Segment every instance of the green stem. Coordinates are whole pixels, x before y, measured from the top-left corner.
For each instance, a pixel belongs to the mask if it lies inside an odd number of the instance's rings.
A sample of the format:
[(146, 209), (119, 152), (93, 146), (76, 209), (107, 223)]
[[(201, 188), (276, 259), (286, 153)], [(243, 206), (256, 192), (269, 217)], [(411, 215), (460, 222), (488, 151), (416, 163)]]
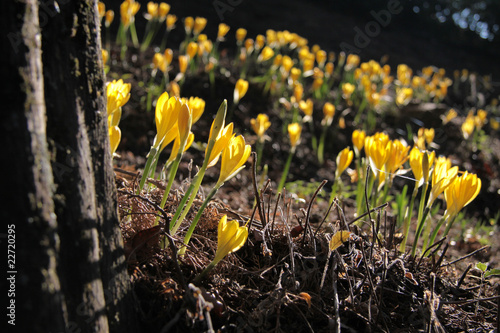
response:
[[(430, 210), (430, 206), (427, 206), (424, 211), (422, 215), (419, 214), (419, 217), (414, 241), (412, 246), (411, 257), (415, 256), (417, 244), (424, 227), (427, 216)], [(425, 249), (425, 244), (422, 248), (422, 253), (424, 253)]]
[(143, 42), (140, 48), (140, 51), (143, 52), (147, 49), (151, 42), (155, 34), (155, 29), (156, 31), (155, 24), (155, 23), (150, 20), (149, 20), (146, 26), (146, 30), (147, 34), (143, 41)]
[[(160, 206), (162, 209), (164, 208), (169, 195), (169, 193), (173, 184), (174, 179), (178, 169), (182, 155), (181, 151), (180, 153), (177, 154), (176, 158), (173, 163), (172, 166), (169, 171), (168, 179), (168, 183), (163, 196)], [(157, 220), (158, 222), (158, 217)]]
[(139, 195), (142, 190), (150, 172), (152, 162), (153, 162), (157, 154), (157, 148), (153, 147), (151, 147), (145, 166), (136, 194)]
[(412, 195), (411, 199), (410, 204), (407, 208), (407, 212), (403, 227), (404, 235), (403, 234), (404, 237), (402, 242), (400, 246), (400, 252), (405, 252), (407, 239), (408, 237), (413, 210), (414, 203), (418, 192), (418, 184), (416, 181), (415, 186)]
[(139, 47), (139, 43), (136, 30), (135, 23), (136, 22), (132, 21), (129, 26), (131, 37), (133, 44), (135, 47)]
[(312, 144), (313, 152), (317, 154), (317, 139), (315, 135), (314, 136), (314, 132), (315, 134), (313, 121), (312, 118), (309, 122), (310, 132), (311, 132)]
[(193, 279), (193, 284), (198, 285), (199, 285), (204, 276), (208, 273), (215, 267), (217, 263), (212, 261), (195, 279), (194, 281)]
[[(191, 193), (186, 192), (186, 193), (173, 218), (171, 222), (171, 234), (174, 235), (182, 223), (184, 219), (188, 213), (196, 197), (205, 173), (206, 169), (202, 167), (196, 175), (193, 181), (188, 190), (191, 189)], [(189, 200), (184, 208), (185, 199), (189, 195)]]
[[(446, 213), (439, 221), (433, 231), (428, 243), (430, 247), (431, 246), (434, 244), (434, 243), (438, 233), (444, 222), (448, 220), (450, 218)], [(455, 218), (454, 216), (449, 224), (450, 225), (452, 224)], [(444, 233), (443, 237), (446, 236), (447, 232)]]
[(184, 245), (179, 249), (178, 254), (179, 255), (181, 256), (185, 254), (186, 248), (186, 247), (189, 243), (191, 237), (196, 227), (198, 222), (202, 215), (204, 210), (218, 190), (222, 185), (223, 184), (217, 184), (208, 195), (200, 207), (187, 232), (185, 236), (183, 241)]
[(317, 150), (317, 154), (319, 163), (322, 165), (323, 165), (324, 161), (324, 143), (328, 126), (326, 124), (323, 128), (320, 138), (319, 143)]
[(288, 158), (286, 162), (284, 170), (277, 189), (277, 193), (280, 193), (282, 190), (286, 180), (289, 170), (294, 153), (293, 149), (292, 149), (289, 154)]

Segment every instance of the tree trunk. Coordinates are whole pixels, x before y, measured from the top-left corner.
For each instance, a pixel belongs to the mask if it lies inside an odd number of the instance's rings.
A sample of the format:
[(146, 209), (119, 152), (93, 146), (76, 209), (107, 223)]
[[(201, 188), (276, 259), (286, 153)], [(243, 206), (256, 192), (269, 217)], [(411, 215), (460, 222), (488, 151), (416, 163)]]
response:
[(2, 44), (10, 59), (3, 79), (9, 84), (4, 97), (6, 109), (1, 114), (1, 133), (6, 150), (2, 173), (8, 195), (4, 200), (6, 210), (2, 210), (2, 215), (7, 223), (7, 233), (15, 233), (15, 264), (8, 268), (9, 288), (15, 292), (8, 302), (15, 301), (14, 322), (18, 331), (31, 332), (135, 332), (135, 314), (117, 216), (116, 193), (109, 146), (97, 5), (95, 0), (25, 1), (2, 1), (1, 9)]

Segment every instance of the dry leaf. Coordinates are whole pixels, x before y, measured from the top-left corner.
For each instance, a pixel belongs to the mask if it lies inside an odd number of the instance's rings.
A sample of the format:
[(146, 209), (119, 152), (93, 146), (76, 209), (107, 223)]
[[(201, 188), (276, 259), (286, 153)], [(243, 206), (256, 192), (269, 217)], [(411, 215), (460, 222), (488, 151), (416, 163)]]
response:
[(335, 233), (330, 241), (330, 242), (329, 246), (331, 251), (335, 250), (336, 249), (342, 245), (343, 243), (344, 242), (348, 240), (351, 234), (351, 232), (343, 230), (344, 231), (339, 231)]

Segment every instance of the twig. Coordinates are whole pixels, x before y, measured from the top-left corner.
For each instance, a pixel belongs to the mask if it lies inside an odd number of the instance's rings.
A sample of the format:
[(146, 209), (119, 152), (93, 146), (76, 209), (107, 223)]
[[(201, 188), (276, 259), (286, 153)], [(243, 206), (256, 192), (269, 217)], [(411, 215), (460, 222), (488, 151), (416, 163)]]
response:
[[(314, 193), (310, 201), (307, 212), (306, 217), (304, 232), (302, 240), (302, 244), (303, 248), (305, 245), (305, 241), (307, 233), (310, 227), (309, 224), (310, 212), (312, 208), (313, 203), (315, 199), (323, 187), (327, 182), (327, 180), (323, 180)], [(313, 236), (313, 240), (314, 242), (314, 238)]]
[(424, 251), (424, 252), (420, 258), (417, 264), (415, 271), (417, 271), (424, 257), (426, 257), (427, 253), (432, 249), (437, 246), (438, 246), (447, 239), (447, 236), (443, 237), (443, 238), (436, 242)]
[(252, 180), (255, 197), (257, 202), (257, 206), (259, 210), (259, 213), (263, 226), (266, 226), (267, 222), (265, 218), (265, 215), (262, 208), (259, 193), (257, 188), (256, 173), (256, 162), (257, 154), (254, 152), (252, 152)]
[(440, 266), (443, 260), (448, 248), (449, 248), (449, 242), (447, 242), (439, 258), (435, 264), (432, 269), (433, 273), (434, 271), (435, 273)]
[(490, 247), (491, 246), (487, 245), (481, 248), (474, 251), (462, 257), (448, 263), (442, 265), (438, 268), (442, 268), (456, 263), (469, 257), (474, 255), (479, 252), (484, 250)]
[(274, 210), (272, 224), (271, 230), (271, 234), (275, 234), (274, 233), (275, 220), (278, 208), (278, 205), (280, 201), (281, 197), (281, 192), (279, 192), (277, 196), (277, 197)]
[(335, 198), (330, 204), (326, 213), (323, 219), (319, 225), (316, 229), (316, 230), (313, 237), (315, 238), (317, 234), (326, 220), (329, 215), (330, 212), (332, 207), (335, 203), (337, 199)]
[(474, 264), (470, 263), (465, 270), (461, 276), (457, 283), (457, 288), (460, 288), (460, 286), (463, 282), (466, 276), (469, 271), (473, 266), (473, 265)]
[(385, 203), (372, 209), (367, 212), (364, 213), (359, 216), (353, 220), (347, 223), (350, 225), (354, 223), (360, 219), (368, 215), (372, 212), (374, 212), (387, 206), (388, 204), (389, 203)]
[(500, 295), (495, 296), (489, 297), (475, 299), (471, 300), (453, 301), (444, 301), (440, 303), (450, 305), (452, 304), (457, 305), (466, 305), (472, 303), (486, 301), (494, 300), (498, 300), (500, 299)]
[[(336, 323), (335, 328), (335, 332), (340, 333), (341, 331), (341, 324), (339, 310), (339, 300), (337, 288), (337, 280), (338, 276), (337, 267), (338, 260), (335, 260), (332, 269), (332, 287), (334, 295), (333, 296), (334, 300), (334, 304), (335, 322)], [(339, 253), (335, 251), (336, 255), (337, 254)]]
[[(178, 250), (175, 245), (174, 240), (170, 234), (169, 227), (165, 228), (164, 227), (165, 235), (169, 241), (169, 245), (172, 253), (174, 266), (179, 276), (180, 282), (185, 291), (187, 289), (187, 285), (182, 270), (179, 265), (178, 260), (177, 254)], [(165, 220), (165, 225), (167, 225), (168, 217), (167, 213), (158, 205), (147, 198), (136, 194), (121, 190), (118, 190), (118, 192), (132, 197), (138, 198), (145, 201), (159, 211), (162, 215)]]

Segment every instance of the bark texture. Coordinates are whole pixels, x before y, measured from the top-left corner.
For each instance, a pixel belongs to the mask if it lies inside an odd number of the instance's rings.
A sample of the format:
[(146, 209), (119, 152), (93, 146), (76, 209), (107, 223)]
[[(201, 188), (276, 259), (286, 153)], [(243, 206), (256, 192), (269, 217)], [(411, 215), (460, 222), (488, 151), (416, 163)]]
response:
[(9, 57), (5, 78), (9, 84), (4, 97), (8, 109), (1, 113), (1, 135), (10, 160), (2, 165), (8, 195), (4, 202), (8, 208), (2, 214), (6, 223), (16, 225), (16, 263), (18, 274), (16, 278), (16, 327), (19, 331), (42, 332), (136, 332), (133, 304), (117, 218), (116, 197), (108, 138), (97, 4), (95, 0), (60, 1), (2, 1), (0, 25), (7, 34), (2, 34), (2, 44)]

